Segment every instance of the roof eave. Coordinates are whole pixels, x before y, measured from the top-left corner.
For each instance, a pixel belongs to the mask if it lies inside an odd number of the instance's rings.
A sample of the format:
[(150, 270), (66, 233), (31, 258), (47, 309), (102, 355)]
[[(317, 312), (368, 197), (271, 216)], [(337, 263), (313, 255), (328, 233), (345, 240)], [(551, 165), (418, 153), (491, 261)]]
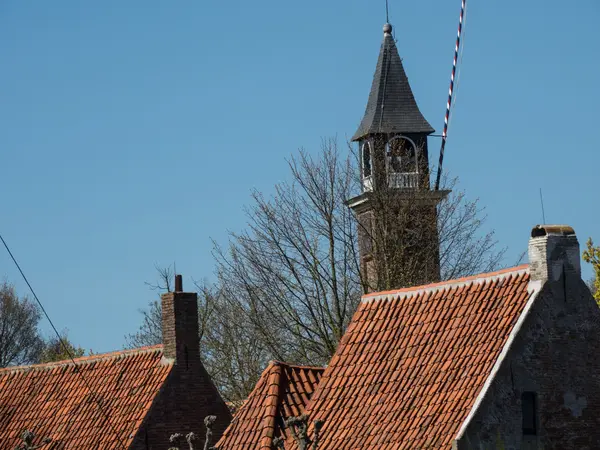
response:
[(390, 33), (384, 33), (384, 38), (380, 51), (364, 115), (358, 128), (351, 140), (357, 141), (371, 134), (422, 134), (429, 135), (435, 131), (424, 117), (419, 109), (415, 99), (406, 73), (393, 38)]
[(401, 134), (399, 135), (422, 134), (428, 136), (434, 133), (436, 131), (431, 127), (429, 128), (416, 131), (414, 130), (410, 131), (406, 130), (382, 130), (375, 132), (369, 130), (365, 131), (360, 130), (355, 133), (351, 139), (351, 142), (357, 142), (362, 140), (370, 136), (379, 134), (380, 135)]

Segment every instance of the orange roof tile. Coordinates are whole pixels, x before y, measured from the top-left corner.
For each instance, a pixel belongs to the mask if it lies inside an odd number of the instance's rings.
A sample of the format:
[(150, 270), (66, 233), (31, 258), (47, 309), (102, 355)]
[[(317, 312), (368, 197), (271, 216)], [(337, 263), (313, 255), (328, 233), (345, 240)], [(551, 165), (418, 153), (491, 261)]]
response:
[(320, 379), (324, 368), (292, 365), (274, 361), (269, 364), (262, 374), (255, 388), (248, 398), (236, 413), (231, 423), (216, 446), (220, 450), (242, 450), (271, 449), (273, 437), (281, 436), (284, 420), (290, 417), (298, 416), (302, 414)]
[(311, 418), (325, 420), (319, 450), (448, 448), (472, 409), (522, 312), (534, 292), (529, 287), (528, 265), (510, 269), (426, 286), (374, 294), (364, 296), (341, 342), (307, 408)]
[[(74, 359), (75, 363), (66, 361), (37, 365), (0, 369), (0, 448), (15, 448), (20, 442), (20, 435), (25, 428), (33, 431), (39, 438), (50, 437), (54, 442), (44, 448), (49, 450), (79, 448), (123, 449), (123, 445), (128, 448), (160, 388), (173, 366), (171, 361), (163, 359), (162, 345)], [(78, 371), (79, 370), (95, 394), (88, 389)], [(115, 431), (106, 422), (107, 415)], [(98, 400), (102, 406), (105, 414), (99, 410)]]

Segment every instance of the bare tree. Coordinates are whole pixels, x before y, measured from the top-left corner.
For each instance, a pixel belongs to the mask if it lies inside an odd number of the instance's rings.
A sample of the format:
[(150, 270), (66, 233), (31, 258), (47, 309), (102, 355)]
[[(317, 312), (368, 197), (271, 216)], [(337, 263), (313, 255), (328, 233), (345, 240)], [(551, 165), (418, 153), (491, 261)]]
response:
[(256, 335), (250, 320), (237, 302), (232, 302), (219, 290), (198, 284), (201, 327), (201, 357), (206, 368), (225, 401), (237, 402), (246, 398), (248, 394), (254, 387), (259, 377), (270, 358), (270, 354), (265, 345)]
[[(458, 180), (444, 176), (442, 180), (443, 189), (449, 193), (437, 204), (431, 202), (428, 187), (398, 191), (393, 189), (379, 189), (369, 193), (370, 199), (374, 205), (368, 225), (363, 234), (373, 249), (373, 265), (377, 278), (364, 280), (370, 290), (381, 291), (431, 283), (435, 281), (452, 279), (497, 269), (504, 257), (505, 249), (499, 248), (493, 231), (481, 232), (486, 218), (485, 212), (478, 200), (472, 201), (467, 200), (465, 192), (458, 188)], [(432, 273), (440, 274), (431, 278)], [(365, 226), (359, 222), (359, 227)]]
[(464, 191), (459, 190), (457, 178), (451, 179), (445, 174), (441, 181), (440, 191), (431, 189), (429, 165), (427, 159), (420, 156), (428, 154), (424, 148), (416, 148), (414, 142), (404, 139), (391, 139), (384, 135), (377, 135), (372, 142), (374, 151), (362, 155), (363, 181), (359, 170), (354, 171), (363, 187), (361, 194), (349, 202), (357, 214), (363, 283), (366, 291), (380, 291), (421, 285), (494, 269), (498, 266), (504, 254), (504, 249), (498, 250), (493, 232), (483, 233), (482, 226), (486, 218), (483, 210), (476, 201), (467, 201)]
[[(268, 361), (272, 359), (315, 365), (326, 364), (333, 354), (369, 281), (361, 278), (358, 247), (359, 226), (354, 214), (347, 205), (348, 200), (359, 193), (360, 180), (355, 155), (340, 151), (334, 139), (324, 140), (319, 154), (315, 157), (302, 150), (289, 161), (291, 179), (276, 186), (274, 196), (267, 198), (257, 190), (252, 193), (252, 203), (246, 211), (248, 220), (246, 229), (239, 233), (231, 233), (228, 247), (214, 246), (218, 280), (216, 286), (209, 289), (199, 285), (202, 355), (205, 365), (226, 400), (240, 400), (247, 396)], [(375, 193), (374, 201), (382, 214), (387, 216), (386, 228), (371, 236), (376, 247), (383, 250), (381, 273), (389, 288), (409, 286), (419, 283), (422, 269), (418, 262), (426, 260), (421, 252), (439, 263), (442, 280), (496, 269), (504, 253), (503, 249), (498, 250), (493, 232), (483, 232), (485, 213), (476, 201), (469, 201), (453, 180), (447, 184), (453, 191), (436, 207), (423, 209), (419, 191), (405, 195), (401, 202), (394, 191)], [(160, 342), (160, 304), (153, 304), (144, 317), (144, 344), (150, 343), (146, 338), (153, 335)], [(430, 247), (422, 247), (424, 233), (438, 232), (439, 246), (437, 255)]]
[[(140, 309), (139, 311), (142, 316), (142, 322), (138, 329), (135, 333), (126, 336), (126, 345), (131, 348), (157, 345), (162, 343), (162, 313), (160, 300), (155, 300), (150, 301), (146, 309)], [(159, 292), (159, 294), (166, 292), (172, 292), (172, 285), (175, 277), (174, 268), (170, 265), (163, 267), (155, 263), (155, 268), (157, 272), (158, 278), (155, 282), (144, 282), (150, 289)]]
[[(231, 234), (228, 249), (214, 247), (220, 284), (226, 298), (247, 316), (257, 340), (264, 344), (273, 358), (311, 364), (325, 364), (332, 356), (342, 335), (369, 280), (361, 279), (358, 249), (358, 225), (353, 213), (347, 206), (347, 200), (358, 194), (358, 172), (353, 154), (343, 157), (334, 140), (325, 140), (318, 156), (313, 157), (303, 150), (290, 160), (291, 181), (277, 184), (273, 197), (267, 199), (259, 191), (252, 194), (253, 203), (247, 211), (248, 225), (244, 232)], [(384, 228), (377, 230), (370, 229), (373, 245), (380, 250), (378, 270), (382, 275), (378, 288), (408, 287), (419, 283), (425, 254), (439, 261), (443, 279), (458, 277), (495, 269), (502, 258), (504, 250), (497, 250), (493, 232), (482, 233), (485, 216), (477, 201), (468, 201), (464, 192), (454, 190), (438, 206), (423, 208), (421, 193), (417, 190), (400, 198), (392, 189), (375, 192), (372, 200), (384, 219), (379, 222)], [(423, 239), (423, 234), (439, 233), (439, 253), (421, 243), (429, 242), (437, 246), (435, 239)], [(450, 186), (456, 190), (456, 180)]]
[(37, 326), (40, 320), (40, 312), (36, 305), (30, 301), (27, 297), (19, 298), (16, 293), (14, 287), (4, 281), (0, 286), (0, 367), (15, 365), (29, 364), (38, 362), (44, 343), (39, 334)]
[(309, 363), (325, 363), (334, 352), (362, 293), (358, 263), (356, 226), (352, 211), (344, 204), (352, 193), (355, 181), (351, 156), (341, 157), (334, 140), (323, 141), (323, 151), (317, 160), (302, 149), (289, 163), (293, 181), (279, 184), (272, 199), (266, 199), (259, 191), (252, 192), (253, 204), (247, 211), (248, 227), (242, 233), (232, 234), (227, 252), (215, 245), (218, 273), (223, 293), (231, 303), (236, 303), (248, 318), (255, 334), (275, 359)]
[[(458, 189), (458, 178), (450, 179), (442, 176), (442, 185), (453, 192), (439, 205), (437, 220), (439, 233), (441, 277), (442, 280), (454, 279), (479, 273), (492, 271), (498, 269), (504, 258), (506, 251), (506, 247), (499, 247), (493, 230), (483, 231), (483, 227), (487, 219), (485, 208), (479, 204), (479, 199), (468, 200), (464, 191)], [(517, 263), (521, 261), (525, 253), (522, 253)]]
[(155, 268), (158, 274), (158, 280), (154, 283), (146, 282), (145, 284), (151, 288), (149, 289), (155, 290), (161, 292), (172, 292), (174, 288), (172, 288), (175, 276), (175, 270), (174, 265), (162, 266), (155, 264)]
[(162, 321), (161, 304), (159, 300), (151, 300), (146, 309), (140, 309), (139, 311), (142, 316), (142, 322), (138, 329), (135, 333), (127, 335), (125, 338), (127, 347), (132, 348), (162, 344)]

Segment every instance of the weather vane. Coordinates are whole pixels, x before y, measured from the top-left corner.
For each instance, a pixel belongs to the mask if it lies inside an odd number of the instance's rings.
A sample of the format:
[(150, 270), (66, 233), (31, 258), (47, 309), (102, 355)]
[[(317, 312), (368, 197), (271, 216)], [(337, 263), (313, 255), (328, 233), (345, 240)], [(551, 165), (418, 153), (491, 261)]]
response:
[(389, 11), (388, 0), (385, 1), (386, 11), (386, 23), (389, 23)]

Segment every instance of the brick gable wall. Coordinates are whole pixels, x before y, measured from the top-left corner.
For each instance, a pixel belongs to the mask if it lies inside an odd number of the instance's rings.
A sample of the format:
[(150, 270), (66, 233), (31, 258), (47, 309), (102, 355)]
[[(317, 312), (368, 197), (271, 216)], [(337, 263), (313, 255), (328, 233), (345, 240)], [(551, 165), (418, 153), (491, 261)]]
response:
[[(169, 437), (175, 433), (185, 434), (193, 432), (203, 439), (205, 435), (204, 418), (209, 415), (217, 416), (212, 444), (216, 443), (231, 420), (230, 412), (211, 380), (201, 361), (199, 343), (197, 297), (195, 293), (173, 292), (162, 295), (163, 327), (163, 341), (165, 358), (175, 360), (173, 368), (152, 406), (139, 431), (131, 448), (135, 450), (163, 450), (169, 447)], [(197, 442), (197, 448), (202, 448), (204, 442)]]
[(168, 439), (174, 433), (188, 434), (191, 430), (202, 439), (195, 448), (203, 448), (203, 440), (205, 435), (204, 418), (209, 415), (217, 415), (217, 420), (214, 426), (214, 435), (211, 445), (215, 444), (229, 424), (231, 417), (228, 409), (218, 393), (206, 371), (199, 363), (189, 367), (177, 367), (172, 371), (154, 402), (131, 448), (133, 450), (165, 450), (170, 447)]

